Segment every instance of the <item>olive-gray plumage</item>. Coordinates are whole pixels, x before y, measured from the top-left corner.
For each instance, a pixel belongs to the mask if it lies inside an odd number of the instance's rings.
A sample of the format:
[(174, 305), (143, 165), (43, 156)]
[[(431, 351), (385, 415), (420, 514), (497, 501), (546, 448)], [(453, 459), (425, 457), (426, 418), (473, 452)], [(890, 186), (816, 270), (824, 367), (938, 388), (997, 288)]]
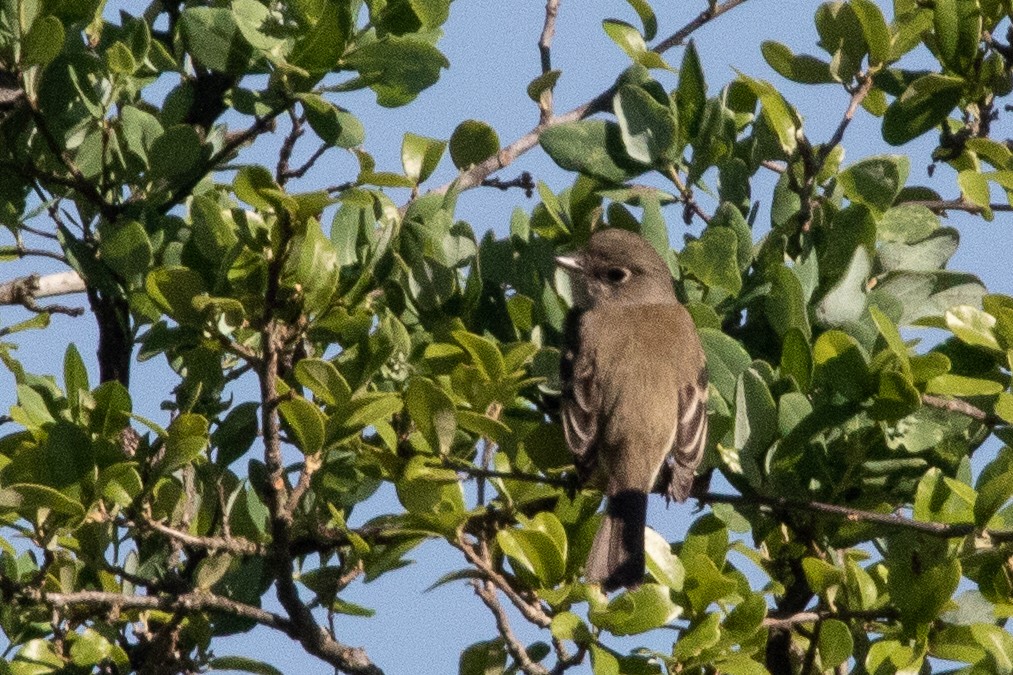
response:
[(607, 229), (594, 233), (585, 248), (573, 255), (557, 258), (557, 263), (571, 273), (574, 306), (567, 318), (564, 356), (562, 362), (564, 432), (582, 483), (601, 488), (608, 497), (605, 515), (592, 546), (585, 572), (587, 581), (601, 583), (605, 590), (639, 585), (645, 572), (644, 533), (648, 495), (660, 480), (668, 482), (660, 487), (672, 499), (683, 501), (690, 493), (694, 472), (701, 459), (707, 435), (707, 379), (704, 354), (691, 317), (674, 295), (669, 268), (645, 239), (625, 230)]

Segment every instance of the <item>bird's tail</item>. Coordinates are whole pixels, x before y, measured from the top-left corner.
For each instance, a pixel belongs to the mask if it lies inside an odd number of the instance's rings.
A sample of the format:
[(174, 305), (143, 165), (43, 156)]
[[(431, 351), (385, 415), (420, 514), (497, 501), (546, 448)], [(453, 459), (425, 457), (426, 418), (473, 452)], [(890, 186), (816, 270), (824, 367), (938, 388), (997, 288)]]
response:
[(600, 583), (606, 592), (622, 587), (632, 588), (641, 584), (645, 571), (645, 528), (648, 497), (646, 493), (637, 491), (623, 491), (609, 497), (604, 517), (593, 541), (586, 568), (586, 580), (591, 583)]

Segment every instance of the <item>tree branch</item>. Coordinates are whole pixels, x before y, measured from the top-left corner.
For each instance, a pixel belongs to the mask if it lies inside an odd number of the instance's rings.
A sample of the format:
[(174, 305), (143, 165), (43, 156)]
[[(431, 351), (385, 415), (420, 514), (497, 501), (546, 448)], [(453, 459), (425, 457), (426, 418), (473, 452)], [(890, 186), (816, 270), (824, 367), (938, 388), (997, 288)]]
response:
[[(981, 214), (986, 210), (982, 207), (967, 201), (962, 198), (948, 200), (915, 200), (904, 202), (905, 204), (918, 205), (924, 206), (938, 215), (950, 210), (961, 211), (973, 214)], [(1009, 204), (997, 203), (995, 204), (990, 204), (988, 208), (995, 212), (1013, 212), (1013, 207)]]
[[(520, 156), (536, 145), (542, 132), (551, 126), (583, 119), (597, 112), (607, 110), (616, 91), (613, 85), (585, 103), (559, 116), (554, 116), (549, 123), (540, 123), (530, 131), (504, 148), (498, 153), (464, 172), (453, 181), (431, 190), (429, 194), (444, 194), (452, 188), (459, 191), (475, 188), (493, 173), (509, 165)], [(680, 45), (695, 31), (710, 21), (743, 4), (747, 0), (727, 0), (706, 10), (655, 47), (653, 51), (660, 54), (675, 46)]]
[[(538, 44), (540, 53), (541, 71), (544, 76), (552, 70), (551, 63), (551, 46), (555, 31), (556, 20), (558, 15), (560, 0), (546, 0), (545, 17), (543, 28)], [(542, 92), (538, 104), (540, 115), (540, 124), (544, 125), (551, 121), (553, 114), (553, 96), (552, 87)]]
[(505, 611), (496, 594), (495, 586), (489, 581), (473, 580), (472, 585), (476, 594), (490, 610), (494, 617), (498, 631), (503, 638), (508, 651), (522, 671), (527, 675), (548, 675), (549, 671), (539, 664), (531, 660), (525, 647), (514, 634)]
[(998, 416), (980, 409), (965, 401), (958, 399), (949, 399), (934, 395), (928, 394), (922, 394), (922, 403), (927, 406), (949, 411), (963, 414), (988, 426), (992, 427), (1005, 424), (1004, 420)]
[[(748, 496), (712, 493), (706, 493), (696, 497), (703, 504), (722, 503), (736, 505), (768, 507), (773, 510), (785, 510), (827, 514), (843, 517), (850, 522), (864, 522), (911, 530), (936, 537), (945, 538), (961, 537), (973, 533), (975, 529), (974, 525), (969, 523), (950, 524), (920, 521), (893, 514), (881, 513), (821, 502), (796, 500), (784, 497), (757, 495)], [(1013, 534), (1000, 531), (988, 534), (1002, 537)]]

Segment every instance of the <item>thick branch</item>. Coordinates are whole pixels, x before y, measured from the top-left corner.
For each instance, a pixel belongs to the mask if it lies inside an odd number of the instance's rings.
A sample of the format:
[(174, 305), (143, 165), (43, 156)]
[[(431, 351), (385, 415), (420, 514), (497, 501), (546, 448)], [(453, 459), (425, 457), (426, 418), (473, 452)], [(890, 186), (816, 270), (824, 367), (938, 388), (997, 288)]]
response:
[(281, 630), (292, 636), (293, 624), (281, 616), (259, 608), (206, 592), (194, 592), (181, 595), (133, 595), (96, 591), (83, 591), (71, 593), (45, 593), (24, 589), (17, 594), (32, 602), (40, 602), (55, 608), (82, 607), (89, 608), (142, 609), (157, 609), (170, 612), (217, 611), (253, 620), (260, 624)]

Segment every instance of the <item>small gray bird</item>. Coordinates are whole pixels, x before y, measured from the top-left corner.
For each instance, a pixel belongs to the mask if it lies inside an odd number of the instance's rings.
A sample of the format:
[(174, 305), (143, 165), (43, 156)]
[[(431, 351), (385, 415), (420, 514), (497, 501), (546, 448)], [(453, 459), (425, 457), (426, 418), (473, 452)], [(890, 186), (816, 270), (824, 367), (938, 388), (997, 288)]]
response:
[(582, 484), (601, 488), (608, 498), (604, 519), (594, 539), (585, 572), (588, 582), (600, 583), (605, 591), (639, 586), (645, 573), (645, 537), (647, 495), (658, 486), (669, 498), (682, 502), (688, 497), (706, 443), (708, 383), (704, 353), (692, 319), (673, 292), (671, 274), (665, 262), (645, 239), (625, 230), (607, 229), (594, 232), (585, 248), (572, 255), (557, 257), (556, 262), (571, 274), (574, 303), (565, 325), (565, 349), (561, 364), (563, 429)]

